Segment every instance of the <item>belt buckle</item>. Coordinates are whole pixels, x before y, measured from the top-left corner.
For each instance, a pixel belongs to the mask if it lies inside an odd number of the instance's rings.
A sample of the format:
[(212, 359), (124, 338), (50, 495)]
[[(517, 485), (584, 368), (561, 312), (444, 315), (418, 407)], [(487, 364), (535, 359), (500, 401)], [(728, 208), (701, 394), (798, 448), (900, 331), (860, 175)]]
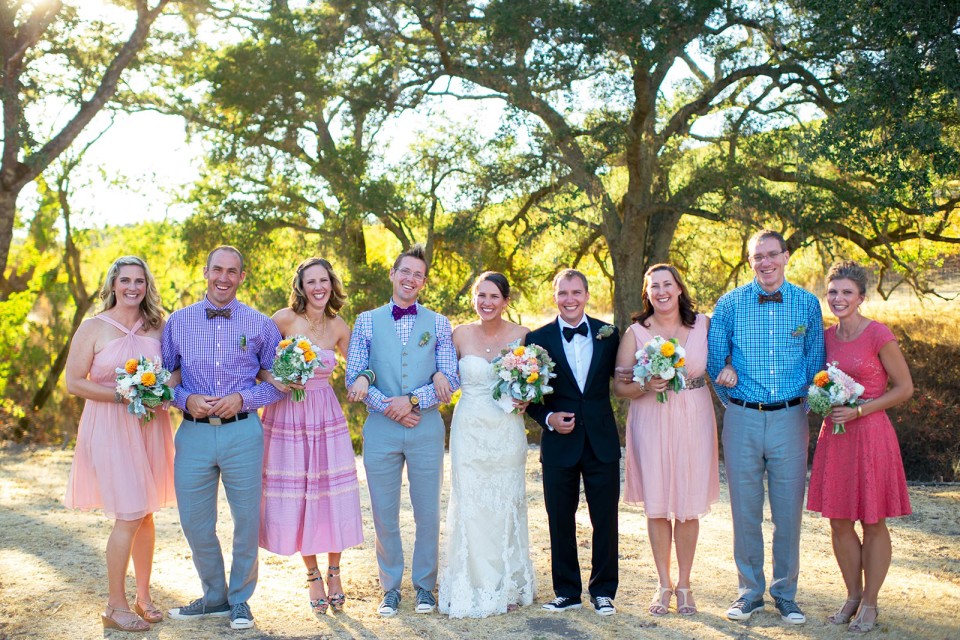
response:
[(763, 404), (762, 402), (758, 402), (757, 405), (757, 407), (758, 411), (762, 412), (764, 411)]
[(213, 426), (222, 426), (223, 423), (220, 417), (216, 416), (211, 416), (207, 419), (209, 420), (209, 424)]

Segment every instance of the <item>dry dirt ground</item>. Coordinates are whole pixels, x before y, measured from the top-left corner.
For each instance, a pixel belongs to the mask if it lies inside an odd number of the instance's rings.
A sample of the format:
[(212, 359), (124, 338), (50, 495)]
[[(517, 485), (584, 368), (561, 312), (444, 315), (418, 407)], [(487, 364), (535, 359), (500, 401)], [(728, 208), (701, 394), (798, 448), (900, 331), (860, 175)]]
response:
[[(316, 620), (308, 610), (300, 559), (262, 553), (259, 586), (251, 602), (257, 629), (233, 633), (223, 617), (191, 622), (164, 621), (139, 637), (176, 640), (238, 637), (247, 640), (273, 638), (426, 638), (448, 640), (463, 638), (664, 638), (668, 639), (849, 638), (849, 634), (823, 620), (844, 600), (842, 584), (830, 547), (828, 521), (807, 513), (804, 518), (799, 600), (809, 619), (806, 625), (792, 628), (781, 623), (768, 598), (767, 609), (744, 624), (727, 621), (723, 613), (736, 592), (729, 504), (725, 486), (719, 503), (703, 521), (694, 574), (694, 589), (701, 613), (688, 619), (674, 614), (655, 620), (645, 610), (656, 582), (641, 509), (621, 507), (619, 613), (603, 619), (586, 607), (582, 611), (548, 615), (538, 605), (550, 597), (548, 540), (536, 451), (531, 449), (527, 467), (531, 552), (538, 578), (538, 604), (508, 614), (481, 620), (451, 620), (437, 614), (419, 615), (412, 612), (413, 589), (406, 584), (399, 616), (383, 620), (374, 612), (379, 598), (372, 526), (368, 510), (364, 515), (366, 543), (345, 553), (342, 563), (345, 589), (349, 597), (345, 613)], [(27, 638), (96, 638), (105, 636), (98, 619), (107, 595), (102, 551), (111, 525), (100, 514), (69, 512), (61, 504), (72, 452), (48, 448), (27, 449), (0, 446), (0, 640)], [(891, 522), (895, 558), (880, 598), (880, 623), (872, 638), (960, 639), (960, 487), (911, 487), (914, 515)], [(174, 508), (156, 514), (157, 536), (153, 598), (163, 608), (186, 603), (200, 594), (200, 587)], [(589, 557), (589, 523), (584, 504), (580, 509), (581, 562), (585, 565)], [(220, 497), (220, 537), (228, 550), (231, 537), (229, 510)], [(403, 507), (405, 546), (412, 544), (412, 519), (408, 504)], [(132, 575), (128, 580), (128, 593), (134, 594)], [(363, 485), (362, 504), (370, 504)], [(129, 636), (115, 631), (108, 634), (115, 638)]]

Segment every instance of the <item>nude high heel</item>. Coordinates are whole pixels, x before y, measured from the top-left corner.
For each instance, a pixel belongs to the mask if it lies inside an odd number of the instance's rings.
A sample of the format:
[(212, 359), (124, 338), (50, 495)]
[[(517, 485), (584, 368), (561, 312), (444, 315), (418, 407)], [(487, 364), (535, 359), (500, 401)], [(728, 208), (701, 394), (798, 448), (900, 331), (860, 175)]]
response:
[[(847, 599), (842, 607), (835, 613), (827, 617), (827, 621), (831, 623), (831, 624), (840, 625), (849, 623), (856, 613), (860, 605), (861, 599)], [(852, 607), (848, 606), (852, 604)]]
[[(137, 615), (135, 612), (128, 609), (120, 609), (107, 605), (105, 614), (101, 614), (101, 619), (104, 629), (114, 629), (129, 632), (143, 632), (150, 629), (150, 624)], [(134, 615), (135, 619), (123, 624), (113, 617), (116, 613), (128, 613)]]
[[(848, 631), (856, 633), (866, 633), (873, 630), (876, 624), (878, 613), (878, 608), (875, 606), (865, 605), (861, 605), (856, 618), (852, 621), (848, 627)], [(874, 610), (874, 619), (868, 622), (863, 619), (865, 609), (870, 609)]]

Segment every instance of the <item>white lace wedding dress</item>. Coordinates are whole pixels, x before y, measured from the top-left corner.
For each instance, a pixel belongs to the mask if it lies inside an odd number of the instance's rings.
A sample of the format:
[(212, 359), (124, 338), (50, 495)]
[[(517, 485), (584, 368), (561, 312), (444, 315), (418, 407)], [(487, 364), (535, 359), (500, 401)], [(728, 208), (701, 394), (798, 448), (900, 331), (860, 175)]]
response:
[(459, 361), (462, 395), (453, 417), (450, 439), (452, 486), (445, 527), (445, 550), (441, 562), (439, 590), (439, 610), (453, 618), (482, 617), (506, 612), (509, 605), (530, 605), (535, 597), (535, 579), (529, 555), (527, 515), (525, 488), (526, 437), (521, 416), (505, 413), (494, 401), (491, 394), (494, 378), (492, 365), (481, 357), (468, 354)]

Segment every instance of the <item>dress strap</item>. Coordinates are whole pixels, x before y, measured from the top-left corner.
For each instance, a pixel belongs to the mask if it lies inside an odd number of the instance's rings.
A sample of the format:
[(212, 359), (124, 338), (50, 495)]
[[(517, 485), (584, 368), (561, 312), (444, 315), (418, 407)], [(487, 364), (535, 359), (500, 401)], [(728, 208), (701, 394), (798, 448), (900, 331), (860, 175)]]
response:
[(129, 335), (134, 334), (143, 326), (143, 319), (141, 318), (134, 324), (133, 328), (128, 328), (117, 321), (104, 314), (93, 316), (97, 319), (104, 321)]

